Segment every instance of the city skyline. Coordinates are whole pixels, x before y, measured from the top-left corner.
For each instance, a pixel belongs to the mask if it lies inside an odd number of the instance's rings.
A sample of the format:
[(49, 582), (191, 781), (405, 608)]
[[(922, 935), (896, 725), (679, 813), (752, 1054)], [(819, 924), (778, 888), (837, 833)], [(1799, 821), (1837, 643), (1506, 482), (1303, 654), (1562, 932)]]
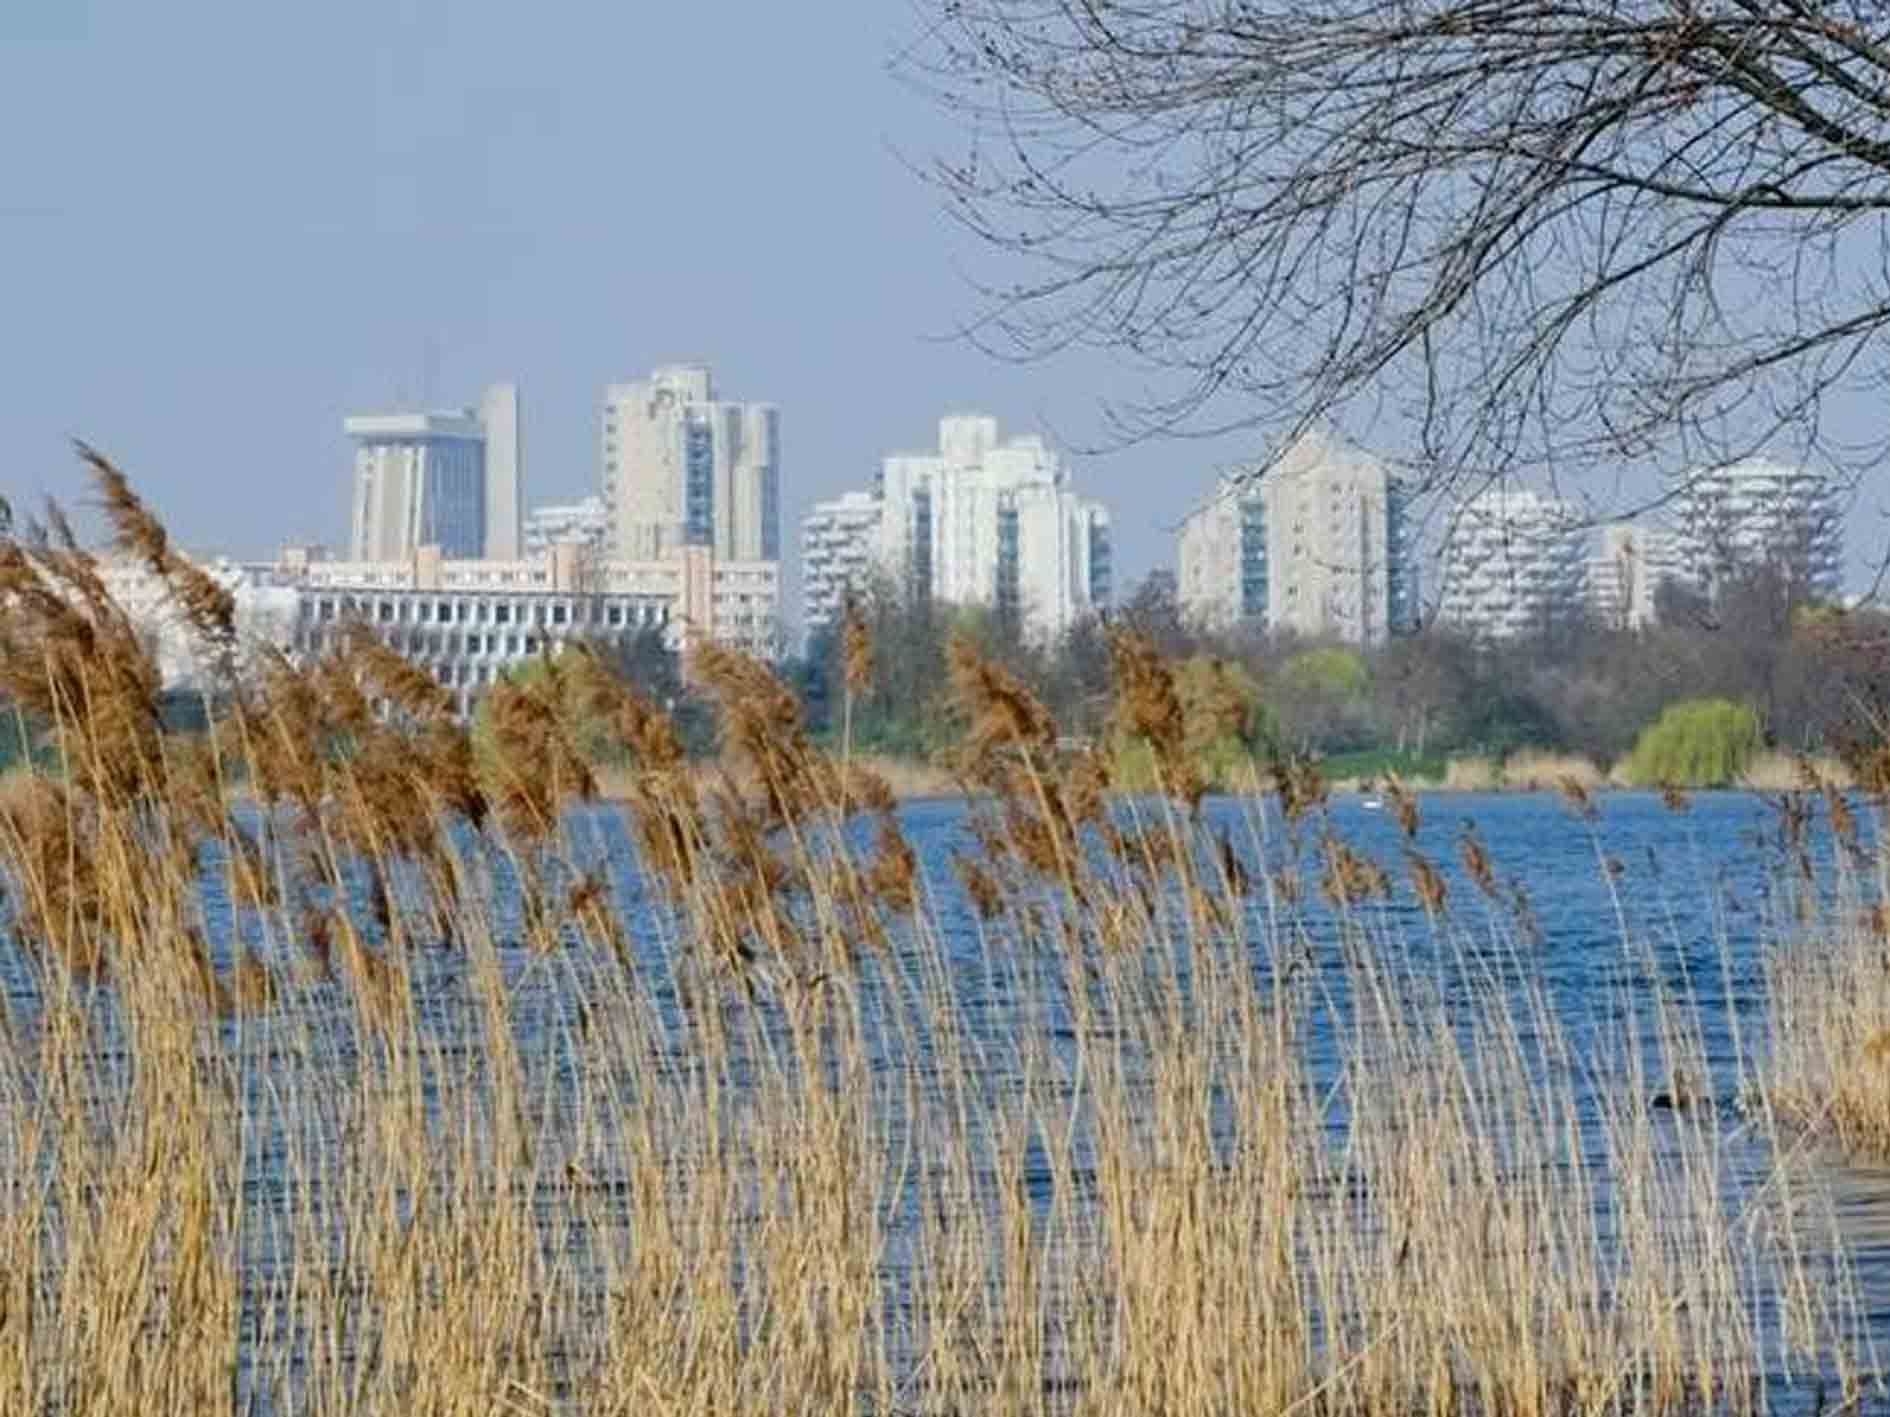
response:
[[(504, 378), (526, 390), (532, 499), (569, 502), (594, 492), (597, 392), (609, 380), (668, 362), (708, 357), (727, 388), (776, 402), (788, 420), (781, 524), (869, 479), (884, 449), (922, 442), (942, 407), (981, 407), (1010, 427), (1042, 428), (1081, 461), (1082, 486), (1109, 502), (1119, 587), (1170, 561), (1172, 536), (1219, 471), (1252, 458), (1257, 436), (1155, 441), (1114, 452), (1098, 400), (1152, 394), (1133, 364), (1088, 352), (1020, 368), (952, 336), (979, 308), (968, 279), (984, 268), (909, 166), (957, 142), (949, 123), (886, 71), (885, 58), (912, 40), (910, 15), (896, 8), (836, 5), (814, 14), (756, 11), (711, 48), (693, 13), (584, 5), (544, 16), (484, 3), (397, 9), (350, 0), (280, 22), (299, 61), (291, 73), (248, 62), (260, 23), (93, 0), (72, 24), (15, 34), (12, 6), (0, 13), (0, 116), (37, 139), (20, 150), (0, 212), (0, 243), (17, 271), (11, 319), (37, 335), (0, 347), (0, 433), (14, 457), (7, 495), (84, 500), (68, 439), (80, 435), (125, 465), (184, 546), (259, 557), (285, 539), (348, 545), (346, 412), (388, 406), (425, 407)], [(606, 181), (632, 135), (673, 112), (699, 112), (690, 142), (646, 145), (635, 182)], [(698, 103), (710, 74), (773, 117), (759, 125)], [(1846, 582), (1857, 587), (1882, 536), (1875, 500), (1861, 513)], [(1609, 503), (1645, 500), (1654, 487), (1587, 488)], [(206, 449), (199, 431), (213, 409), (226, 436)], [(1362, 416), (1348, 436), (1391, 452)], [(138, 240), (122, 238), (126, 211), (139, 213)]]

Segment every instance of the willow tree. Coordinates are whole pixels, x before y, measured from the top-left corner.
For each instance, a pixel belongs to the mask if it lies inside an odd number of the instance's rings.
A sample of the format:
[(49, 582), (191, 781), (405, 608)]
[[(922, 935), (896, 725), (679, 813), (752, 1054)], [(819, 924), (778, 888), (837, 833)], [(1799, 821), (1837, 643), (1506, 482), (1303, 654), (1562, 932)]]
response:
[(969, 150), (931, 167), (958, 217), (1006, 256), (984, 287), (992, 302), (971, 328), (1000, 352), (1030, 357), (1076, 345), (1123, 349), (1154, 366), (1150, 397), (1113, 408), (1120, 433), (1304, 422), (1366, 400), (1400, 420), (1415, 461), (1454, 471), (1646, 461), (1670, 467), (1727, 461), (1763, 445), (1817, 448), (1854, 467), (1877, 455), (1832, 408), (1862, 394), (1881, 406), (1890, 294), (1890, 8), (1868, 0), (921, 0), (936, 11), (905, 67), (967, 121)]

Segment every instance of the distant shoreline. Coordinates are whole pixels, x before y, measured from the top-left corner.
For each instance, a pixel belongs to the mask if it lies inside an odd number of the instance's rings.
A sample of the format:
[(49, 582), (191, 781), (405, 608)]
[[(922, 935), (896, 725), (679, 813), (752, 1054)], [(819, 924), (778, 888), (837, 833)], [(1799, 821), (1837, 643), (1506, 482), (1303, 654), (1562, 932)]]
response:
[[(1591, 793), (1658, 792), (1656, 785), (1628, 782), (1605, 772), (1587, 757), (1523, 752), (1504, 760), (1472, 755), (1447, 760), (1444, 776), (1401, 776), (1404, 788), (1421, 795), (1522, 794), (1565, 791), (1569, 783)], [(925, 760), (856, 753), (851, 761), (856, 767), (879, 775), (899, 802), (964, 800), (968, 794), (951, 774)], [(1737, 780), (1710, 787), (1684, 788), (1688, 792), (1774, 792), (1805, 788), (1797, 756), (1766, 752), (1753, 758)], [(1327, 790), (1337, 796), (1381, 795), (1387, 778), (1380, 773), (1328, 778)], [(615, 768), (599, 771), (599, 798), (614, 802), (629, 799), (629, 773)], [(1834, 758), (1818, 757), (1811, 760), (1820, 778), (1841, 789), (1855, 786), (1851, 774)], [(1210, 796), (1251, 796), (1254, 789), (1242, 783), (1218, 780), (1209, 787)], [(1124, 796), (1152, 791), (1147, 785), (1114, 789)], [(1266, 766), (1256, 762), (1257, 779), (1265, 790)]]

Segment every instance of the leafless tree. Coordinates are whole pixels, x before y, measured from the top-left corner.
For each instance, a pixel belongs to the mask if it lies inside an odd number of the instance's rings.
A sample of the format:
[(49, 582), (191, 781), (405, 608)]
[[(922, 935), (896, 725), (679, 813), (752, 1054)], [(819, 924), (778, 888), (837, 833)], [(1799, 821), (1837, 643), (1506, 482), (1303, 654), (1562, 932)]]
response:
[(1890, 8), (1875, 0), (923, 0), (932, 24), (902, 68), (967, 120), (969, 152), (929, 167), (959, 218), (1006, 257), (973, 332), (996, 351), (1025, 358), (1080, 345), (1128, 351), (1152, 368), (1150, 398), (1111, 409), (1122, 436), (1260, 425), (1286, 432), (1343, 409), (1397, 420), (1414, 462), (1428, 472), (1496, 476), (1522, 464), (1561, 472), (1641, 461), (1667, 469), (1729, 461), (1768, 443), (1865, 467), (1883, 451), (1832, 408), (1863, 396), (1882, 406), (1890, 302)]

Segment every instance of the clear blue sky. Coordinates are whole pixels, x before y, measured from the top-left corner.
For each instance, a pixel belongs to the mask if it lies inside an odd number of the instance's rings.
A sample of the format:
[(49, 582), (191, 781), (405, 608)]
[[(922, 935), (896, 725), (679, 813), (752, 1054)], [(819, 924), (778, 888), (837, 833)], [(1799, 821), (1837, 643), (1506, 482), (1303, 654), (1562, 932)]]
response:
[[(346, 411), (471, 400), (486, 381), (515, 378), (525, 399), (528, 500), (567, 499), (594, 487), (595, 406), (602, 386), (675, 359), (710, 360), (726, 394), (782, 407), (784, 532), (793, 540), (807, 503), (868, 482), (882, 453), (929, 444), (940, 413), (975, 408), (1082, 445), (1099, 441), (1098, 397), (1141, 391), (1128, 365), (1096, 356), (1016, 368), (943, 336), (976, 305), (959, 269), (973, 253), (900, 158), (957, 149), (957, 137), (923, 99), (888, 74), (888, 56), (915, 35), (919, 8), (900, 0), (806, 5), (354, 0), (299, 6), (208, 0), (0, 0), (0, 442), (10, 461), (0, 489), (14, 498), (81, 493), (65, 439), (81, 435), (120, 459), (188, 547), (261, 555), (286, 538), (346, 542)], [(1078, 460), (1079, 487), (1110, 502), (1122, 587), (1173, 557), (1172, 526), (1212, 485), (1216, 465), (1257, 449), (1259, 441), (1175, 442)], [(1875, 509), (1852, 522), (1853, 561), (1883, 541)]]
[[(593, 489), (596, 402), (602, 386), (671, 359), (708, 359), (728, 395), (782, 406), (784, 532), (810, 501), (867, 483), (882, 453), (928, 444), (940, 413), (972, 407), (1082, 443), (1097, 436), (1096, 394), (1134, 392), (1100, 360), (1017, 369), (943, 336), (974, 304), (959, 268), (966, 246), (901, 159), (951, 144), (940, 117), (885, 67), (917, 18), (901, 3), (803, 5), (344, 0), (306, 6), (110, 0), (0, 0), (0, 247), (6, 290), (0, 351), (0, 488), (15, 497), (80, 492), (66, 438), (81, 435), (120, 459), (187, 545), (257, 555), (294, 536), (345, 542), (346, 412), (399, 402), (472, 400), (484, 381), (516, 378), (526, 404), (528, 500), (553, 500)], [(1216, 450), (1180, 443), (1080, 462), (1079, 485), (1112, 504), (1122, 570), (1132, 579), (1172, 557), (1171, 526), (1211, 482)]]

